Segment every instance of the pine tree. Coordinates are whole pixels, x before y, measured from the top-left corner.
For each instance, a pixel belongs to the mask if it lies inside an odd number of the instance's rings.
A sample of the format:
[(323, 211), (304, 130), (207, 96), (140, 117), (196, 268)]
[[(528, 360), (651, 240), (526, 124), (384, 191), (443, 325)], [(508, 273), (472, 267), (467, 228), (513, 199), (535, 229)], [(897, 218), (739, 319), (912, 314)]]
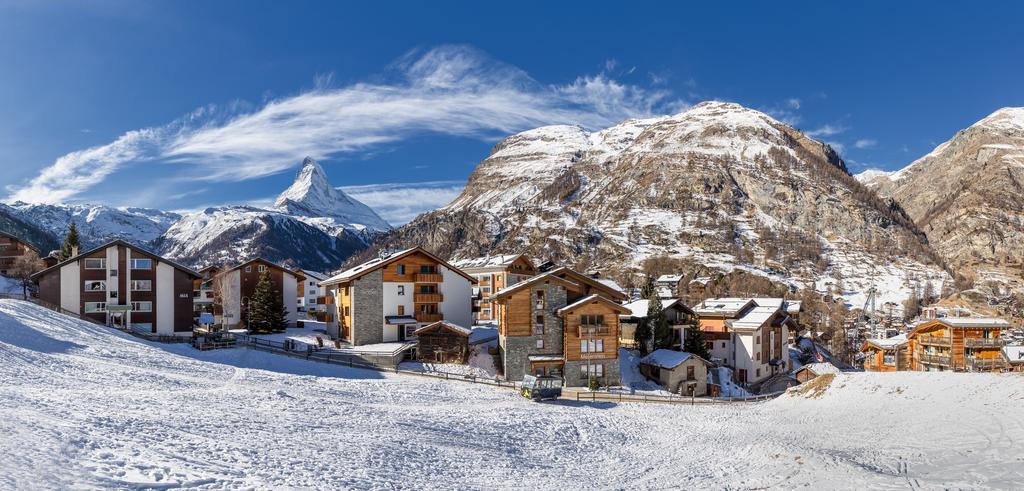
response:
[(699, 328), (700, 327), (694, 325), (686, 329), (686, 334), (684, 342), (684, 351), (688, 352), (710, 361), (711, 356), (707, 348), (707, 345), (703, 333)]
[(282, 296), (273, 283), (268, 269), (261, 273), (253, 294), (249, 300), (248, 315), (249, 329), (256, 332), (273, 331), (283, 331), (287, 326), (287, 311), (283, 304)]
[(656, 289), (652, 278), (649, 274), (645, 278), (643, 286), (641, 288), (641, 298), (647, 299), (656, 294)]
[(61, 262), (72, 257), (76, 249), (80, 249), (80, 236), (75, 223), (71, 222), (64, 241), (61, 248), (59, 258)]
[(655, 350), (670, 347), (673, 341), (673, 335), (672, 330), (664, 313), (662, 304), (659, 297), (656, 294), (649, 297), (648, 304), (647, 322), (654, 341), (653, 346)]

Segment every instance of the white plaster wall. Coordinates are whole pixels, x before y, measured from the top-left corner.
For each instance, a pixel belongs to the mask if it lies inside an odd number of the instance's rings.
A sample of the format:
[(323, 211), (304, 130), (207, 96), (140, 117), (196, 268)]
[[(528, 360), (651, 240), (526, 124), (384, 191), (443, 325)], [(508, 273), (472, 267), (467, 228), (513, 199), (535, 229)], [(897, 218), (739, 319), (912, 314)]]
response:
[(383, 328), (383, 342), (397, 342), (399, 339), (399, 332), (400, 326), (392, 325), (385, 324)]
[[(404, 309), (404, 315), (410, 316), (414, 315), (414, 289), (415, 285), (411, 282), (385, 282), (383, 285), (383, 315), (388, 316), (398, 315), (398, 306), (402, 305)], [(404, 287), (404, 295), (398, 295), (399, 286)]]
[[(124, 271), (126, 288), (126, 291), (122, 293), (123, 299), (123, 303), (127, 305), (131, 305), (132, 299), (131, 293), (132, 269), (131, 267), (132, 251), (129, 247), (125, 249), (126, 259), (126, 270)], [(132, 311), (128, 311), (126, 314), (126, 326), (132, 326)], [(108, 272), (108, 281), (111, 279)]]
[(440, 270), (444, 279), (439, 289), (443, 296), (443, 300), (439, 306), (445, 320), (464, 327), (469, 327), (473, 325), (472, 314), (472, 284), (469, 280), (457, 273), (441, 265)]
[(288, 312), (288, 321), (289, 327), (296, 327), (298, 318), (297, 303), (297, 287), (298, 285), (296, 277), (289, 274), (283, 274), (282, 293), (284, 306)]
[(74, 261), (61, 267), (60, 272), (60, 285), (61, 293), (60, 297), (61, 307), (66, 310), (78, 314), (82, 314), (80, 303), (81, 299), (80, 294), (83, 287), (78, 261)]
[(156, 292), (155, 297), (157, 305), (156, 320), (156, 332), (160, 334), (174, 335), (174, 306), (175, 302), (174, 281), (174, 275), (175, 269), (168, 264), (159, 261), (156, 266)]
[(236, 326), (241, 322), (240, 287), (240, 272), (236, 270), (224, 274), (223, 280), (226, 285), (224, 295), (222, 301), (223, 303), (222, 308), (226, 324), (232, 327)]
[(105, 249), (106, 257), (106, 274), (107, 298), (106, 300), (108, 304), (125, 304), (120, 295), (115, 299), (110, 297), (110, 292), (117, 292), (119, 288), (119, 277), (111, 277), (110, 271), (114, 270), (118, 270), (118, 249), (116, 246), (112, 246)]

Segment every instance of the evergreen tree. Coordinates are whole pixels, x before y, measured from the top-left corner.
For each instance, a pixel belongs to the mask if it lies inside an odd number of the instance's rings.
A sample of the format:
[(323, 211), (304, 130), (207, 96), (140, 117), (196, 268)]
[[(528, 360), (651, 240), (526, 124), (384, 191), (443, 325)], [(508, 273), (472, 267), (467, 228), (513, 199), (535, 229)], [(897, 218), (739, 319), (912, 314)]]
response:
[(66, 260), (72, 257), (73, 253), (76, 248), (80, 250), (80, 236), (75, 223), (71, 221), (71, 223), (60, 251), (59, 260), (62, 261)]
[(249, 301), (248, 314), (249, 329), (256, 332), (273, 331), (283, 331), (287, 326), (287, 309), (284, 307), (281, 292), (275, 287), (268, 269), (261, 273), (253, 294)]
[(673, 333), (663, 310), (663, 306), (657, 293), (648, 298), (648, 304), (647, 323), (650, 325), (648, 329), (652, 335), (654, 349), (669, 348), (673, 341)]
[(643, 286), (641, 288), (641, 298), (648, 299), (652, 296), (656, 294), (656, 289), (652, 278), (649, 274), (645, 278)]
[(696, 325), (692, 325), (686, 329), (686, 335), (683, 345), (684, 351), (688, 352), (710, 361), (711, 355), (707, 348), (707, 344), (702, 331)]

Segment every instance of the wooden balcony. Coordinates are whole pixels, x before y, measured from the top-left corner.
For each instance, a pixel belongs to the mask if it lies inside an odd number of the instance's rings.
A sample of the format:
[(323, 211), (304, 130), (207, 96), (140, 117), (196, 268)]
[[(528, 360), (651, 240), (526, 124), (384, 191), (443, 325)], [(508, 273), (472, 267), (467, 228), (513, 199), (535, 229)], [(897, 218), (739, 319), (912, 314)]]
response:
[(1001, 358), (988, 359), (968, 358), (966, 361), (966, 368), (971, 371), (991, 371), (1005, 369), (1006, 365)]
[(948, 366), (950, 365), (950, 356), (940, 355), (935, 355), (923, 354), (919, 356), (919, 361), (923, 363), (934, 364)]
[(611, 334), (611, 330), (608, 326), (602, 325), (589, 325), (587, 326), (579, 326), (577, 334), (579, 338), (586, 337), (591, 335), (598, 336)]
[(414, 293), (414, 303), (438, 303), (443, 301), (443, 295), (440, 293)]
[(1004, 344), (1003, 340), (999, 338), (964, 338), (964, 346), (974, 348), (1002, 348)]
[(436, 273), (416, 273), (414, 276), (414, 281), (417, 283), (443, 283), (443, 275)]
[(944, 346), (951, 346), (952, 342), (950, 337), (937, 336), (923, 335), (918, 338), (918, 343), (923, 345)]
[(417, 322), (435, 322), (443, 320), (443, 314), (439, 313), (427, 313), (417, 312), (413, 315)]

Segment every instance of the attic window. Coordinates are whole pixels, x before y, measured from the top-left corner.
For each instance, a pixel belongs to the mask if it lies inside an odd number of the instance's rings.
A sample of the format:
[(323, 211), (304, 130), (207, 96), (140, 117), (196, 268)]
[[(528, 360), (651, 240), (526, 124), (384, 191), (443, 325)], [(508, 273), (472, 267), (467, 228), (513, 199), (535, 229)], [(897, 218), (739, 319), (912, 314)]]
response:
[(252, 272), (252, 269), (251, 265), (245, 267), (245, 272), (248, 273)]

